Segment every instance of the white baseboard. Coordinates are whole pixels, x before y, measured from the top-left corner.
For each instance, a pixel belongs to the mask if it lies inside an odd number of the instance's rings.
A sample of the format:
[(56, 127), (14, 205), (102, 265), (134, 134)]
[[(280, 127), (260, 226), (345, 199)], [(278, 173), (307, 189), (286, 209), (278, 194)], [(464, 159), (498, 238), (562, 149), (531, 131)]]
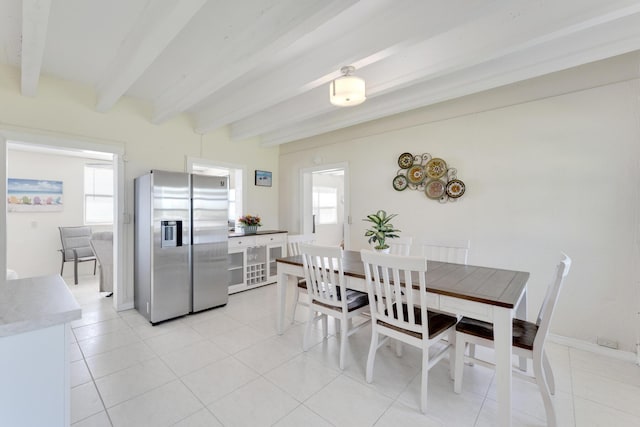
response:
[(118, 312), (127, 310), (135, 308), (134, 306), (134, 302), (127, 302), (129, 303), (124, 303), (118, 306), (117, 309)]
[(636, 354), (632, 352), (612, 349), (597, 345), (597, 344), (569, 337), (553, 334), (549, 334), (548, 337), (549, 341), (570, 347), (606, 356), (627, 362), (638, 363), (638, 358)]

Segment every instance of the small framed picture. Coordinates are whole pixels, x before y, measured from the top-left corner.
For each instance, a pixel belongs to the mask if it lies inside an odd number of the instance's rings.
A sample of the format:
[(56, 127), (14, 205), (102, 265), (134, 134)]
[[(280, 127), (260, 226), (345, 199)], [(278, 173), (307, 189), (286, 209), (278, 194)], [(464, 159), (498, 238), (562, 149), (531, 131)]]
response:
[(272, 172), (266, 171), (256, 170), (255, 173), (255, 184), (256, 186), (260, 186), (271, 187), (272, 185)]

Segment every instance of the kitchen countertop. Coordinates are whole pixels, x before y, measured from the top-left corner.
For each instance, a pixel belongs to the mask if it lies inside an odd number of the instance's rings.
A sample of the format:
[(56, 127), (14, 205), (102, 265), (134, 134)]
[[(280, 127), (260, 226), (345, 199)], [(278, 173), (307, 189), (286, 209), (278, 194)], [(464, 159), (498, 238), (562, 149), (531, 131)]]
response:
[(281, 233), (287, 233), (287, 231), (279, 230), (261, 230), (251, 234), (244, 234), (240, 232), (229, 232), (229, 236), (230, 238), (237, 237), (242, 237), (256, 235), (276, 234)]
[(36, 277), (10, 280), (0, 284), (0, 337), (10, 336), (69, 322), (81, 318), (81, 308), (71, 293), (63, 279), (58, 275)]

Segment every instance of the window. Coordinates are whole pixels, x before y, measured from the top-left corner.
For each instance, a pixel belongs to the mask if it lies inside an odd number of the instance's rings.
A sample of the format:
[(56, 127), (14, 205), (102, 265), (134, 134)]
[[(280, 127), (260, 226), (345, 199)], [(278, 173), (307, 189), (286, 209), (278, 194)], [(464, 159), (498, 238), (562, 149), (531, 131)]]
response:
[(113, 177), (113, 170), (111, 164), (87, 164), (84, 169), (84, 182), (85, 224), (113, 224), (113, 188), (114, 184)]
[(216, 176), (225, 176), (229, 177), (229, 188), (228, 199), (229, 203), (228, 210), (228, 220), (234, 222), (242, 215), (242, 205), (243, 183), (244, 169), (240, 166), (218, 164), (204, 160), (193, 160), (190, 167), (191, 171), (196, 174)]
[(337, 224), (337, 189), (332, 187), (316, 187), (313, 188), (312, 200), (313, 204), (313, 213), (315, 216), (318, 224)]

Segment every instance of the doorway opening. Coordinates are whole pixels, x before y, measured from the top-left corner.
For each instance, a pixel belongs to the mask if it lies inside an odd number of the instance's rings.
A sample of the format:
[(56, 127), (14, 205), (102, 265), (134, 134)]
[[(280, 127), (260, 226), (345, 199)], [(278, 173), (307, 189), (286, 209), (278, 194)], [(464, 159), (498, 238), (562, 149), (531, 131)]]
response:
[[(53, 198), (34, 194), (30, 197), (26, 188), (26, 194), (17, 201), (7, 197), (4, 202), (6, 233), (3, 237), (7, 250), (4, 256), (7, 269), (15, 270), (19, 278), (56, 274), (61, 274), (61, 240), (58, 226), (90, 226), (92, 232), (113, 231), (113, 305), (116, 310), (126, 309), (124, 302), (129, 299), (123, 285), (122, 224), (123, 198), (124, 165), (122, 159), (124, 151), (120, 147), (53, 137), (36, 136), (20, 132), (0, 131), (0, 136), (7, 165), (3, 175), (6, 183), (21, 184), (39, 183), (42, 192), (47, 183), (55, 183), (58, 194)], [(93, 274), (93, 262), (78, 264), (78, 275)], [(67, 283), (73, 283), (73, 266), (71, 262), (64, 266), (64, 278)]]
[(302, 197), (301, 216), (302, 234), (315, 233), (317, 244), (334, 246), (339, 245), (345, 248), (349, 248), (349, 204), (348, 183), (346, 177), (348, 177), (348, 165), (344, 163), (330, 165), (326, 165), (301, 170), (301, 183)]

